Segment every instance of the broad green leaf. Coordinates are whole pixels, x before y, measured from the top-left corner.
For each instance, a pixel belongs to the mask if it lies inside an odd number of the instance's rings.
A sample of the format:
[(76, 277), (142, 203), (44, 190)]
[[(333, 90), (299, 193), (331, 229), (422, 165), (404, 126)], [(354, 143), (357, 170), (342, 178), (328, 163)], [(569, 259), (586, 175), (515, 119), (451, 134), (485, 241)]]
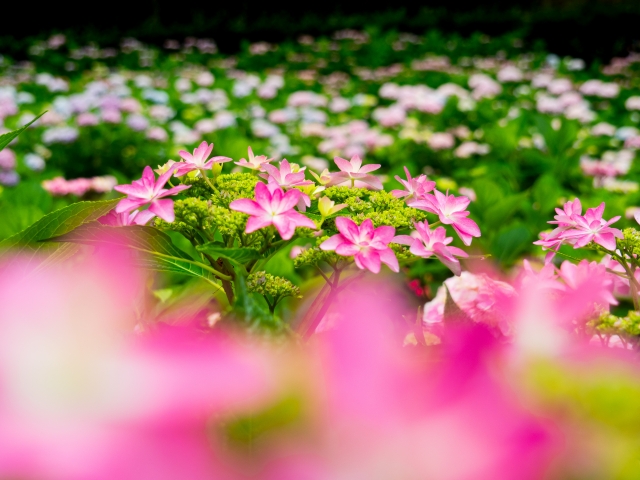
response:
[(2, 150), (32, 124), (42, 116), (46, 111), (36, 117), (31, 121), (22, 127), (16, 130), (0, 135), (0, 150)]
[(519, 255), (532, 247), (532, 243), (535, 239), (527, 227), (521, 224), (517, 224), (500, 233), (495, 239), (491, 248), (496, 258), (503, 263), (508, 264), (514, 261)]
[(214, 276), (211, 268), (192, 258), (187, 254), (173, 245), (169, 236), (154, 227), (140, 226), (112, 227), (103, 225), (97, 222), (89, 222), (66, 234), (49, 238), (48, 242), (56, 242), (73, 243), (96, 246), (112, 246), (130, 248), (145, 254), (138, 259), (141, 266), (158, 271), (179, 273), (203, 278), (213, 283)]
[(518, 210), (522, 204), (523, 196), (521, 195), (512, 195), (503, 198), (485, 210), (483, 217), (484, 221), (488, 227), (496, 228), (507, 223)]
[(91, 202), (79, 202), (46, 215), (26, 229), (0, 242), (0, 250), (6, 250), (11, 249), (12, 253), (19, 254), (23, 257), (27, 256), (32, 259), (39, 255), (46, 253), (50, 254), (49, 260), (59, 260), (72, 255), (75, 250), (72, 245), (57, 245), (41, 241), (52, 237), (63, 235), (88, 222), (92, 222), (105, 215), (115, 207), (119, 199)]
[(209, 243), (196, 248), (200, 251), (216, 258), (224, 258), (238, 264), (242, 265), (252, 260), (256, 260), (262, 258), (258, 251), (247, 247), (231, 248), (224, 247), (214, 243)]
[(538, 179), (532, 188), (533, 198), (539, 208), (539, 212), (546, 214), (553, 211), (553, 207), (555, 207), (558, 199), (561, 195), (562, 192), (561, 187), (555, 177), (550, 174), (545, 174)]

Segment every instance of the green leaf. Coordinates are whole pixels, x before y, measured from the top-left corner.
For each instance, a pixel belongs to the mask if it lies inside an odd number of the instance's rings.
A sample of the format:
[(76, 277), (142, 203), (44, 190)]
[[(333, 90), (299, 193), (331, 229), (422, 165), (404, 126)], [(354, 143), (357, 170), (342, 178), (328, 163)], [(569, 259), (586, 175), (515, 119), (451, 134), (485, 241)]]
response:
[(153, 270), (185, 274), (205, 279), (212, 283), (214, 278), (213, 269), (192, 258), (187, 254), (173, 245), (169, 236), (156, 228), (145, 226), (112, 227), (103, 225), (97, 222), (90, 222), (79, 227), (72, 231), (65, 234), (47, 239), (50, 242), (63, 242), (97, 246), (112, 246), (129, 248), (148, 254), (138, 259), (140, 265)]
[(545, 214), (553, 211), (562, 192), (560, 184), (552, 174), (545, 174), (538, 179), (532, 188), (533, 198), (537, 204), (540, 212)]
[(41, 242), (47, 239), (65, 234), (88, 222), (94, 221), (111, 211), (119, 201), (118, 199), (90, 202), (79, 202), (46, 215), (26, 229), (0, 242), (0, 250), (11, 249), (12, 253), (19, 254), (24, 258), (27, 254), (31, 260), (37, 256), (46, 253), (52, 254), (48, 260), (62, 259), (72, 255), (75, 250), (72, 245), (57, 245)]
[(16, 130), (0, 135), (0, 151), (2, 150), (32, 124), (42, 116), (46, 111), (36, 117), (31, 121), (22, 127)]
[(242, 266), (250, 261), (260, 259), (261, 256), (257, 250), (245, 247), (233, 248), (229, 248), (221, 246), (217, 243), (210, 243), (197, 247), (197, 250), (217, 258), (221, 257)]
[(519, 209), (522, 203), (523, 197), (522, 195), (512, 195), (504, 198), (495, 203), (484, 212), (483, 216), (485, 224), (491, 227), (498, 227), (508, 222), (511, 218)]

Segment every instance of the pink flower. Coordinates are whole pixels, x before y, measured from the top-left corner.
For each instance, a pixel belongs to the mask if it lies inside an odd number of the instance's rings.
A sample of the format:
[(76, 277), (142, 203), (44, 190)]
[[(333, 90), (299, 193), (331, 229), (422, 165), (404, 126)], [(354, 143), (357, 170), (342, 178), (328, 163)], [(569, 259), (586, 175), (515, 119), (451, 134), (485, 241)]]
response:
[(603, 220), (602, 215), (606, 204), (603, 202), (596, 208), (591, 208), (587, 210), (584, 216), (576, 215), (571, 215), (571, 220), (575, 222), (575, 227), (562, 233), (562, 238), (566, 239), (573, 243), (575, 248), (583, 247), (592, 241), (609, 250), (616, 250), (616, 238), (625, 238), (620, 230), (608, 226), (621, 218), (617, 216), (607, 221)]
[(412, 231), (410, 236), (406, 235), (396, 236), (392, 241), (396, 243), (410, 246), (410, 250), (412, 254), (425, 258), (435, 255), (444, 264), (458, 277), (461, 273), (461, 268), (460, 263), (457, 257), (467, 258), (468, 254), (459, 248), (446, 246), (452, 242), (452, 237), (446, 237), (446, 231), (444, 227), (437, 227), (434, 231), (430, 230), (428, 222), (419, 222), (415, 224), (416, 230)]
[(175, 171), (175, 176), (179, 177), (189, 172), (196, 170), (210, 170), (214, 164), (218, 164), (228, 162), (232, 160), (230, 157), (218, 156), (208, 159), (214, 147), (214, 145), (203, 141), (191, 154), (183, 150), (178, 153), (184, 161), (179, 163)]
[(248, 156), (249, 160), (242, 158), (237, 162), (233, 162), (237, 165), (254, 170), (260, 171), (264, 171), (263, 166), (274, 159), (268, 159), (265, 155), (255, 156), (251, 148), (252, 147), (248, 147)]
[(255, 188), (255, 200), (247, 199), (239, 199), (232, 202), (228, 208), (251, 215), (247, 222), (245, 233), (250, 233), (273, 224), (284, 240), (289, 240), (293, 235), (296, 227), (307, 227), (313, 229), (317, 228), (314, 222), (294, 209), (302, 194), (297, 189), (291, 189), (285, 193), (281, 188), (277, 187), (271, 191), (264, 183), (258, 182)]
[(394, 197), (399, 198), (407, 197), (404, 199), (408, 202), (422, 199), (424, 196), (435, 188), (436, 182), (428, 180), (428, 178), (423, 174), (416, 178), (412, 178), (410, 173), (407, 167), (404, 167), (404, 169), (408, 180), (402, 180), (399, 176), (395, 176), (395, 179), (403, 185), (406, 190), (392, 190), (391, 193)]
[(363, 184), (377, 190), (381, 190), (383, 187), (380, 179), (373, 175), (368, 174), (380, 168), (380, 164), (362, 165), (362, 161), (359, 156), (355, 155), (348, 161), (339, 157), (335, 157), (334, 161), (341, 171), (336, 173), (331, 173), (332, 179), (329, 186), (339, 185), (348, 182), (352, 187), (359, 183)]
[(285, 158), (280, 164), (279, 168), (276, 167), (267, 163), (263, 163), (262, 168), (268, 173), (260, 174), (262, 178), (267, 179), (270, 184), (275, 184), (283, 188), (288, 188), (298, 186), (313, 185), (312, 181), (305, 180), (305, 175), (304, 171), (307, 167), (303, 167), (295, 172)]
[(146, 165), (141, 179), (133, 181), (132, 184), (115, 186), (114, 190), (126, 194), (127, 198), (121, 200), (117, 205), (115, 209), (116, 213), (130, 212), (149, 203), (149, 211), (168, 222), (173, 222), (175, 218), (173, 200), (162, 198), (175, 195), (191, 187), (184, 185), (179, 185), (170, 189), (163, 188), (173, 173), (176, 167), (172, 166), (168, 171), (159, 176), (156, 181), (152, 168)]
[(599, 264), (595, 262), (590, 262), (583, 260), (577, 265), (565, 260), (560, 267), (560, 276), (566, 285), (566, 291), (579, 291), (583, 285), (597, 283), (599, 288), (593, 290), (595, 297), (591, 296), (591, 299), (595, 305), (601, 303), (607, 306), (619, 304), (612, 294), (614, 284), (611, 275), (607, 274), (605, 265)]
[(141, 210), (136, 210), (129, 212), (115, 213), (117, 211), (114, 210), (97, 220), (104, 225), (116, 227), (135, 225), (146, 225), (151, 219), (155, 217), (155, 214), (149, 210), (139, 211)]
[(410, 203), (410, 206), (438, 215), (440, 220), (444, 224), (451, 225), (466, 246), (470, 245), (473, 237), (480, 237), (481, 233), (477, 223), (467, 217), (471, 214), (465, 210), (471, 201), (465, 196), (457, 197), (448, 194), (443, 194), (436, 190), (434, 195), (430, 194), (426, 194), (423, 200), (414, 201)]
[(359, 226), (348, 217), (339, 217), (334, 221), (340, 233), (335, 235), (323, 242), (319, 247), (323, 250), (333, 250), (340, 256), (354, 256), (355, 264), (361, 269), (367, 269), (374, 273), (379, 273), (381, 266), (381, 262), (386, 264), (392, 271), (399, 272), (398, 262), (393, 251), (388, 246), (395, 234), (395, 228), (390, 226), (381, 226), (374, 229), (372, 221), (368, 218)]

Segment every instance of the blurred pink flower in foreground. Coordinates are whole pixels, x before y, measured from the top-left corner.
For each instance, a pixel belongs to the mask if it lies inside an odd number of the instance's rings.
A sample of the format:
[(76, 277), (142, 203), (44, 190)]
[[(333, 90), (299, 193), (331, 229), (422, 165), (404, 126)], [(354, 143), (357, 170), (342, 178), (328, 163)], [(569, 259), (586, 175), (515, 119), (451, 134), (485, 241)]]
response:
[(129, 212), (115, 213), (117, 211), (113, 210), (98, 220), (98, 221), (104, 225), (117, 227), (135, 225), (146, 225), (151, 219), (155, 217), (155, 214), (149, 210), (139, 211), (141, 210), (136, 210)]
[[(109, 250), (93, 256), (88, 261), (53, 265), (35, 270), (32, 259), (16, 259), (0, 267), (0, 475), (4, 478), (91, 479), (187, 478), (194, 479), (220, 478), (225, 472), (210, 448), (202, 420), (209, 415), (249, 406), (266, 391), (264, 363), (255, 352), (221, 336), (198, 337), (185, 327), (175, 327), (141, 335), (134, 334), (135, 314), (144, 286), (139, 273), (123, 262), (124, 252)], [(29, 299), (31, 288), (38, 292), (38, 303)]]
[(126, 194), (127, 198), (122, 199), (117, 205), (115, 209), (115, 213), (120, 213), (129, 212), (149, 203), (149, 211), (168, 222), (173, 222), (175, 218), (173, 200), (169, 199), (164, 199), (164, 197), (175, 195), (191, 187), (186, 185), (181, 185), (168, 189), (163, 188), (175, 170), (177, 164), (174, 163), (171, 168), (156, 179), (153, 170), (148, 166), (144, 167), (142, 178), (134, 181), (129, 185), (119, 185), (113, 188), (117, 191)]
[(395, 234), (395, 228), (390, 226), (381, 226), (374, 229), (372, 221), (367, 219), (359, 226), (348, 217), (339, 217), (335, 219), (336, 226), (340, 233), (333, 236), (323, 242), (319, 247), (323, 250), (334, 250), (340, 256), (353, 256), (356, 264), (360, 269), (367, 269), (374, 273), (379, 273), (382, 263), (386, 264), (394, 272), (399, 272), (399, 265), (394, 253), (388, 246)]
[(245, 232), (250, 233), (274, 224), (283, 239), (287, 240), (292, 237), (297, 227), (307, 227), (315, 230), (316, 224), (310, 219), (293, 209), (300, 199), (302, 193), (294, 188), (285, 193), (280, 187), (275, 187), (272, 192), (264, 183), (258, 182), (255, 187), (255, 200), (247, 199), (238, 199), (230, 203), (229, 208), (250, 215), (247, 223)]
[(262, 478), (273, 480), (356, 478), (360, 479), (445, 480), (487, 480), (496, 478), (519, 480), (542, 478), (559, 446), (559, 440), (554, 426), (525, 410), (501, 382), (492, 365), (501, 357), (502, 349), (486, 329), (479, 326), (451, 329), (436, 367), (431, 356), (418, 356), (411, 347), (402, 349), (394, 339), (393, 322), (400, 314), (404, 304), (398, 295), (389, 294), (389, 284), (366, 282), (349, 288), (335, 313), (338, 318), (335, 329), (315, 335), (312, 345), (316, 368), (311, 375), (318, 395), (311, 420), (312, 429), (293, 430), (291, 436), (263, 440), (264, 450), (270, 454)]
[(174, 175), (178, 177), (195, 170), (211, 170), (214, 164), (219, 164), (232, 161), (230, 157), (218, 156), (208, 159), (214, 147), (214, 144), (208, 144), (204, 141), (193, 151), (193, 155), (183, 150), (178, 153), (183, 160), (184, 161), (177, 163)]

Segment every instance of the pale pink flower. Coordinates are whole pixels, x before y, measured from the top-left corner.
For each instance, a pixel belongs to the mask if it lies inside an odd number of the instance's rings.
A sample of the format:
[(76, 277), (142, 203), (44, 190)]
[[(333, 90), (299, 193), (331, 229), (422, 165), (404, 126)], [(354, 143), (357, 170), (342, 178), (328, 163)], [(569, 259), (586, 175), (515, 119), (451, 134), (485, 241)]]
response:
[(395, 237), (391, 242), (410, 246), (410, 252), (418, 257), (428, 258), (434, 255), (458, 277), (461, 273), (461, 268), (460, 263), (457, 257), (467, 258), (468, 254), (462, 250), (456, 247), (448, 246), (453, 240), (451, 237), (447, 237), (445, 228), (441, 226), (431, 231), (427, 221), (414, 223), (415, 229), (410, 235), (401, 235)]
[(415, 178), (412, 177), (406, 165), (404, 168), (407, 180), (403, 180), (398, 176), (393, 177), (404, 186), (406, 190), (392, 190), (391, 193), (395, 198), (404, 198), (409, 203), (412, 201), (421, 199), (428, 193), (435, 189), (436, 182), (428, 180), (427, 176), (423, 174)]
[(379, 164), (362, 165), (362, 161), (360, 157), (356, 155), (348, 161), (340, 157), (335, 157), (334, 161), (341, 171), (336, 173), (331, 174), (332, 179), (329, 185), (333, 186), (346, 183), (354, 187), (357, 182), (368, 186), (376, 190), (381, 190), (383, 187), (379, 178), (369, 173), (380, 168)]
[(95, 114), (87, 112), (82, 112), (84, 113), (79, 114), (76, 121), (77, 121), (78, 126), (84, 127), (87, 126), (94, 126), (99, 124), (99, 118)]
[(299, 186), (313, 185), (313, 182), (309, 180), (305, 180), (305, 166), (294, 171), (291, 164), (284, 158), (283, 161), (279, 163), (279, 168), (264, 162), (262, 164), (262, 168), (267, 173), (260, 174), (261, 177), (267, 180), (271, 184), (275, 184), (283, 188), (289, 188)]
[(7, 170), (11, 170), (15, 168), (17, 163), (16, 159), (16, 155), (14, 151), (8, 148), (4, 148), (3, 150), (0, 150), (0, 169)]
[(427, 142), (430, 147), (435, 150), (447, 149), (451, 148), (455, 145), (455, 141), (453, 135), (449, 133), (443, 132), (439, 132), (432, 135)]
[(264, 170), (263, 166), (273, 160), (268, 158), (264, 155), (255, 156), (251, 148), (252, 147), (248, 147), (248, 159), (241, 158), (238, 162), (233, 162), (237, 165), (254, 170), (263, 172)]
[(426, 194), (423, 199), (411, 202), (410, 206), (438, 215), (441, 222), (447, 225), (451, 225), (465, 245), (470, 245), (473, 237), (480, 237), (481, 233), (479, 228), (475, 221), (467, 218), (470, 214), (466, 209), (470, 202), (468, 198), (463, 196), (455, 197), (454, 195), (444, 194), (436, 190), (434, 195), (430, 194)]
[(220, 156), (213, 157), (209, 160), (209, 156), (214, 148), (214, 144), (208, 144), (204, 140), (191, 154), (183, 150), (179, 151), (179, 154), (183, 160), (183, 162), (178, 163), (174, 174), (177, 178), (187, 173), (196, 170), (200, 170), (200, 171), (212, 169), (213, 165), (232, 161), (232, 159), (228, 157)]
[(129, 212), (145, 205), (149, 203), (149, 210), (159, 217), (168, 222), (173, 222), (175, 218), (173, 200), (163, 198), (174, 195), (191, 187), (186, 185), (181, 185), (168, 189), (163, 188), (175, 170), (175, 165), (166, 172), (159, 176), (157, 180), (151, 167), (145, 166), (141, 179), (133, 181), (132, 184), (114, 186), (114, 190), (125, 194), (128, 197), (123, 199), (116, 205), (115, 212), (118, 213)]
[(603, 201), (597, 208), (591, 208), (587, 210), (584, 216), (578, 215), (572, 215), (571, 219), (576, 225), (562, 234), (562, 237), (574, 244), (574, 248), (579, 248), (584, 246), (592, 241), (600, 245), (609, 250), (616, 250), (616, 238), (625, 238), (620, 230), (608, 226), (619, 220), (620, 216), (614, 217), (608, 221), (602, 220), (605, 204)]
[(247, 222), (245, 233), (250, 233), (274, 224), (284, 241), (292, 238), (296, 227), (306, 227), (316, 229), (315, 223), (307, 217), (294, 210), (302, 194), (299, 190), (291, 189), (285, 193), (280, 187), (276, 187), (271, 191), (263, 182), (258, 182), (255, 187), (255, 200), (247, 199), (234, 200), (229, 206), (230, 209), (251, 215)]
[(359, 227), (354, 221), (347, 217), (338, 217), (335, 221), (339, 233), (324, 241), (320, 246), (321, 250), (329, 251), (333, 250), (340, 256), (353, 256), (356, 264), (360, 269), (367, 269), (374, 273), (379, 273), (381, 266), (381, 262), (385, 264), (394, 272), (399, 272), (399, 265), (394, 253), (388, 246), (395, 234), (395, 228), (390, 226), (381, 226), (375, 229), (371, 220), (366, 218)]

